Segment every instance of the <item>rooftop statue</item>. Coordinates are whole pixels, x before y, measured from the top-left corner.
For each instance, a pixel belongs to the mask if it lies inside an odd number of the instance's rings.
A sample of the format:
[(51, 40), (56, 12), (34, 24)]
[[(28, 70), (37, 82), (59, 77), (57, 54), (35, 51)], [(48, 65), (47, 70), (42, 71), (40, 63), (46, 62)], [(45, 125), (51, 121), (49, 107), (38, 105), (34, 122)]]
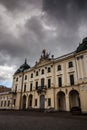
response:
[(42, 52), (40, 60), (41, 59), (49, 59), (49, 57), (50, 53), (47, 53), (46, 49), (43, 49)]

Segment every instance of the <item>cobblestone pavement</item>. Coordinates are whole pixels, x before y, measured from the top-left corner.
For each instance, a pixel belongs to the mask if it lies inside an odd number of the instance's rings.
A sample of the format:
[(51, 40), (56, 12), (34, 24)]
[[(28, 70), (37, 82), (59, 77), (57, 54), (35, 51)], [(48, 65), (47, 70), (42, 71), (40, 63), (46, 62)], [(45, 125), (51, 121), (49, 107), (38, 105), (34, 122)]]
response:
[(62, 112), (52, 113), (36, 112), (20, 111), (0, 111), (0, 130), (87, 130), (87, 115), (78, 115), (80, 116), (71, 115), (71, 113)]

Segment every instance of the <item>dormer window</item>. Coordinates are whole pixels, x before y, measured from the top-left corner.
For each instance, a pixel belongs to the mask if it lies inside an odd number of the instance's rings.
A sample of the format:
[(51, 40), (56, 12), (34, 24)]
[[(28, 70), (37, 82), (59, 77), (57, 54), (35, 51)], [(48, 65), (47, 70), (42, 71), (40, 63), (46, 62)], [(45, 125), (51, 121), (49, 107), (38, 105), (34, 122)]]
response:
[(69, 62), (68, 64), (69, 68), (73, 67), (73, 62)]
[(58, 66), (57, 70), (60, 71), (61, 69), (61, 65), (58, 65)]

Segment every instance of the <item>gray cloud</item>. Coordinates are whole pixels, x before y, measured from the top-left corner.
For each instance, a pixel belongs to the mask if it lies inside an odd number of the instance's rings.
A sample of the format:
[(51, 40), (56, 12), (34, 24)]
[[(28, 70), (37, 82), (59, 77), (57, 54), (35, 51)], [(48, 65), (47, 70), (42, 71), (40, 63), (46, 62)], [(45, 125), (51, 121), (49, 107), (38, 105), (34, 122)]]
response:
[[(6, 68), (11, 67), (11, 74), (9, 69), (10, 76), (22, 63), (23, 63), (25, 58), (28, 58), (28, 62), (31, 66), (34, 65), (35, 61), (39, 59), (41, 52), (42, 48), (48, 48), (46, 49), (57, 57), (64, 54), (72, 51), (75, 50), (79, 43), (82, 39), (87, 33), (86, 26), (87, 28), (87, 4), (86, 0), (34, 0), (0, 0), (0, 63), (1, 69), (3, 65), (3, 69)], [(1, 77), (1, 74), (0, 77), (3, 80), (8, 80), (6, 76), (2, 77), (5, 75), (5, 70), (4, 73)]]
[(31, 6), (32, 4), (38, 7), (41, 5), (41, 1), (43, 0), (6, 0), (8, 1), (4, 0), (0, 0), (0, 3), (4, 5), (8, 10), (12, 11), (17, 10), (22, 10), (20, 9), (24, 10), (26, 7), (27, 6)]

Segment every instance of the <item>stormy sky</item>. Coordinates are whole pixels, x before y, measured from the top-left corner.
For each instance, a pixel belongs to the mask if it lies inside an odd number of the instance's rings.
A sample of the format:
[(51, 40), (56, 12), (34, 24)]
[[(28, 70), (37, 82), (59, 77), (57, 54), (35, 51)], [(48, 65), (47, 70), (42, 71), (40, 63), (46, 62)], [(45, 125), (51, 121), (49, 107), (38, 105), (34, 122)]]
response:
[(27, 58), (29, 66), (33, 66), (37, 59), (38, 62), (42, 49), (45, 48), (52, 54), (54, 54), (56, 58), (57, 57), (70, 52), (74, 51), (79, 44), (82, 40), (83, 38), (87, 36), (87, 0), (0, 0), (0, 84), (5, 85), (9, 87), (11, 87), (12, 80), (12, 76), (16, 70), (20, 65), (24, 63), (24, 59)]

